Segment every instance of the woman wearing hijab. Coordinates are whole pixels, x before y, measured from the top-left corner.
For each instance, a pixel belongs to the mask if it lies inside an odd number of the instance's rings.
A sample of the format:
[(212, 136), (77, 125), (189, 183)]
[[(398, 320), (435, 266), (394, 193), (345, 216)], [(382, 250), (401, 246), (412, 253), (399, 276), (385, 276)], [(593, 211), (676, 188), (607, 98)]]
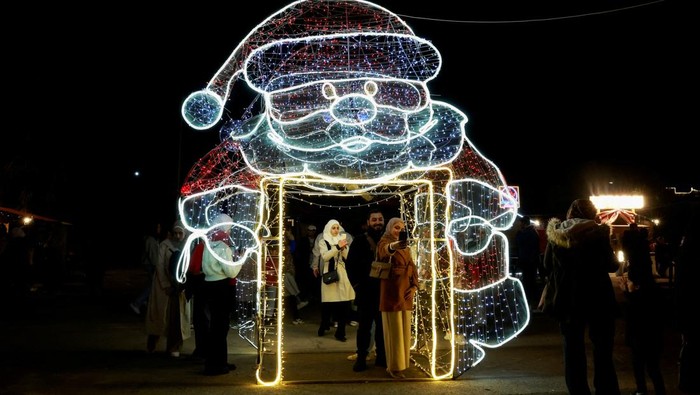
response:
[(386, 356), (387, 371), (392, 378), (405, 378), (403, 371), (409, 367), (410, 363), (411, 329), (414, 296), (418, 286), (417, 271), (410, 252), (407, 241), (399, 241), (399, 234), (406, 228), (403, 220), (395, 217), (389, 220), (384, 234), (380, 240), (377, 248), (378, 260), (387, 262), (391, 259), (392, 268), (389, 278), (381, 280), (379, 308), (381, 312)]
[(349, 249), (349, 244), (343, 228), (337, 220), (331, 220), (324, 226), (323, 237), (319, 241), (317, 246), (320, 252), (321, 260), (321, 268), (318, 262), (314, 262), (313, 270), (316, 277), (328, 272), (333, 264), (338, 273), (339, 281), (329, 284), (321, 283), (322, 316), (320, 326), (317, 334), (322, 337), (331, 327), (331, 315), (339, 322), (334, 337), (341, 342), (347, 341), (345, 330), (351, 307), (351, 302), (356, 296), (348, 277), (345, 265)]
[(177, 221), (173, 226), (170, 236), (161, 242), (159, 246), (159, 252), (147, 307), (146, 320), (147, 344), (147, 351), (150, 353), (154, 351), (161, 336), (167, 337), (166, 350), (172, 357), (179, 357), (184, 340), (190, 338), (190, 308), (184, 291), (180, 289), (170, 268), (171, 256), (175, 253), (179, 253), (184, 246), (185, 230), (181, 222)]

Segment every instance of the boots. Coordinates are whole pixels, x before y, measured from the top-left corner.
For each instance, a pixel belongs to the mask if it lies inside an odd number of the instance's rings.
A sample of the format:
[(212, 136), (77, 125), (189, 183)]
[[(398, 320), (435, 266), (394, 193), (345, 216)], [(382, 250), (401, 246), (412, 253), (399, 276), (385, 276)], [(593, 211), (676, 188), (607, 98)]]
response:
[(358, 353), (357, 358), (353, 366), (353, 371), (358, 372), (359, 372), (367, 370), (367, 364), (366, 362), (367, 358), (367, 354), (365, 353)]
[(386, 358), (385, 355), (377, 355), (376, 358), (375, 362), (375, 366), (379, 367), (383, 367), (386, 368), (387, 366)]

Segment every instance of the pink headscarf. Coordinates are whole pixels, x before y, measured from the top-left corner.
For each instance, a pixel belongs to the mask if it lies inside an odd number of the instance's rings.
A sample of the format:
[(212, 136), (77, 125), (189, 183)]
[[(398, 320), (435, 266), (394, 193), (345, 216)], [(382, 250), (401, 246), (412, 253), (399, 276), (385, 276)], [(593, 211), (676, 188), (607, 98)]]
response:
[(393, 236), (391, 232), (394, 226), (397, 222), (404, 223), (404, 227), (405, 225), (404, 221), (400, 218), (396, 217), (390, 219), (386, 226), (384, 236), (389, 238), (391, 241), (395, 241), (399, 238)]

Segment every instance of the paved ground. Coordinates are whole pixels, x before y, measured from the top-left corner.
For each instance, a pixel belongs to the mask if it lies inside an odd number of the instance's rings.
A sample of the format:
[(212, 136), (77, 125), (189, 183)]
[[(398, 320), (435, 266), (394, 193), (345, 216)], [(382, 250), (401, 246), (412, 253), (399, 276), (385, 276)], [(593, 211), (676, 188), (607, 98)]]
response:
[[(9, 300), (0, 328), (4, 346), (0, 358), (0, 394), (228, 394), (241, 391), (253, 394), (283, 391), (290, 394), (315, 394), (322, 391), (337, 394), (365, 392), (388, 394), (424, 393), (429, 394), (566, 394), (562, 375), (561, 340), (555, 323), (541, 314), (534, 314), (529, 326), (520, 336), (499, 349), (489, 350), (484, 361), (455, 380), (432, 381), (416, 368), (412, 368), (406, 380), (390, 381), (383, 369), (372, 367), (366, 372), (355, 373), (346, 357), (354, 352), (355, 327), (348, 327), (348, 343), (337, 342), (330, 333), (323, 337), (316, 336), (318, 314), (314, 304), (302, 310), (307, 322), (299, 326), (287, 325), (284, 337), (290, 351), (286, 352), (282, 384), (274, 387), (258, 386), (255, 375), (256, 351), (233, 332), (229, 336), (229, 360), (239, 367), (228, 375), (212, 377), (202, 375), (202, 364), (187, 358), (193, 347), (193, 338), (186, 340), (182, 357), (174, 360), (161, 351), (150, 355), (145, 353), (145, 336), (143, 332), (143, 319), (129, 310), (128, 303), (139, 290), (144, 279), (137, 268), (106, 271), (103, 290), (100, 295), (91, 295), (80, 281), (69, 283), (56, 295), (44, 295), (39, 292), (24, 303)], [(669, 326), (663, 362), (668, 394), (677, 394), (677, 361), (680, 339), (677, 333)], [(632, 392), (634, 387), (629, 354), (622, 337), (624, 323), (620, 321), (615, 358), (623, 394)]]

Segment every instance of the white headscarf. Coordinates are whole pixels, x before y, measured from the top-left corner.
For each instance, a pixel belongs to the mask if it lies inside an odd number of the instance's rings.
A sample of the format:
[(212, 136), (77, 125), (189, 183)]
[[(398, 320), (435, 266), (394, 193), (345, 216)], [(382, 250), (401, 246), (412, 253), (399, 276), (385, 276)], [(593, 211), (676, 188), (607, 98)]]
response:
[[(323, 239), (327, 241), (331, 245), (336, 245), (341, 238), (341, 234), (345, 233), (344, 229), (337, 220), (332, 219), (328, 221), (324, 228), (323, 235)], [(332, 236), (331, 231), (332, 226), (336, 224), (339, 226), (339, 231), (338, 236)]]

